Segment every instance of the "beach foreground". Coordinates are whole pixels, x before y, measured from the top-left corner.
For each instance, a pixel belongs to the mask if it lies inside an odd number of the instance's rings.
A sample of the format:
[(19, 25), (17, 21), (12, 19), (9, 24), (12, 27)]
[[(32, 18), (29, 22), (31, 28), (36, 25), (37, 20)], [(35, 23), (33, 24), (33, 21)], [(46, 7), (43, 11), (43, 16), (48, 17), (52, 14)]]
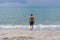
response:
[(60, 40), (60, 32), (55, 31), (57, 32), (53, 31), (55, 32), (51, 31), (53, 32), (49, 31), (30, 31), (29, 29), (29, 31), (17, 29), (0, 29), (0, 40)]

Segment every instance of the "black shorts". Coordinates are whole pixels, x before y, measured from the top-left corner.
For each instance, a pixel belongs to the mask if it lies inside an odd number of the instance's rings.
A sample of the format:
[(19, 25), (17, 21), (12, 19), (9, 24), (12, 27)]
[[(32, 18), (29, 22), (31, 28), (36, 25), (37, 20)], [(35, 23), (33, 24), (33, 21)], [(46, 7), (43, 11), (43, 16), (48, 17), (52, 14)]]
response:
[(29, 21), (30, 25), (31, 25), (35, 24), (34, 23), (32, 20), (30, 23)]

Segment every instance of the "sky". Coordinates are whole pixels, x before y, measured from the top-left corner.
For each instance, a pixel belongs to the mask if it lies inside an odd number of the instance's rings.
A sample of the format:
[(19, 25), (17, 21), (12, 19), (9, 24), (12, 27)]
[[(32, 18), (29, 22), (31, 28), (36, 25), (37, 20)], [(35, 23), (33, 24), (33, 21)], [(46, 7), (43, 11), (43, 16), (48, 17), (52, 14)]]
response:
[(0, 7), (5, 7), (3, 6), (8, 7), (17, 7), (15, 6), (20, 7), (60, 7), (60, 0), (0, 0)]

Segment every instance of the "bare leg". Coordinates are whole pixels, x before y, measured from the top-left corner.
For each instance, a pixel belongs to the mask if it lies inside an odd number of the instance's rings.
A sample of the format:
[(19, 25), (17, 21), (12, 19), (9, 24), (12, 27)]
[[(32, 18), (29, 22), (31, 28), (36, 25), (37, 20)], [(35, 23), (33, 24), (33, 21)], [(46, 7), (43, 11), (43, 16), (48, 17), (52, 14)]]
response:
[(30, 30), (33, 30), (33, 25), (30, 25)]
[(31, 25), (32, 27), (32, 31), (33, 29), (33, 25)]
[(30, 31), (31, 29), (31, 24), (30, 26)]

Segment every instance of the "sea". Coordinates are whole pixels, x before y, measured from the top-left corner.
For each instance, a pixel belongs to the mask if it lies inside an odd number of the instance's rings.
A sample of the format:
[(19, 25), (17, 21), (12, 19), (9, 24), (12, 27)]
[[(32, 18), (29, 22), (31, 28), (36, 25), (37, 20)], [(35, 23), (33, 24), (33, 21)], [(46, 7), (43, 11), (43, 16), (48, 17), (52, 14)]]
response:
[(0, 7), (0, 28), (16, 28), (25, 27), (29, 27), (29, 20), (30, 14), (33, 14), (35, 20), (34, 25), (34, 27), (55, 27), (60, 26), (60, 8), (54, 8), (40, 7)]

